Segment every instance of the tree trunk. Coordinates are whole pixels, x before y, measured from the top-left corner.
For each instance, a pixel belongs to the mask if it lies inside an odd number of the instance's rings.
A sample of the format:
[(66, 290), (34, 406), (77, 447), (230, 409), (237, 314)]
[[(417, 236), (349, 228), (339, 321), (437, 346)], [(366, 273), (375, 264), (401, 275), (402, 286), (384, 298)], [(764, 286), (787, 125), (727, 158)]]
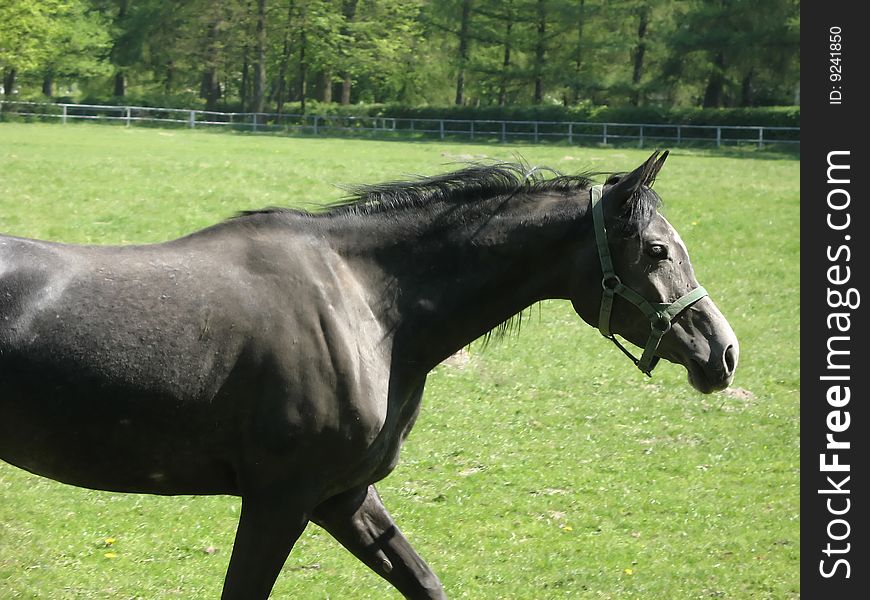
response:
[(244, 43), (243, 47), (241, 83), (240, 81), (239, 93), (242, 109), (245, 110), (249, 105), (250, 96), (249, 92), (250, 88), (250, 68), (248, 56), (248, 45)]
[(637, 106), (641, 103), (640, 86), (643, 73), (644, 61), (646, 49), (646, 42), (645, 38), (647, 33), (649, 18), (649, 7), (645, 5), (640, 7), (638, 15), (639, 19), (637, 33), (637, 43), (632, 52), (633, 62), (632, 89), (630, 101), (633, 106)]
[(537, 105), (541, 104), (543, 100), (543, 73), (546, 57), (546, 24), (547, 20), (546, 7), (546, 0), (538, 0), (537, 5), (537, 34), (535, 48), (534, 77), (534, 90), (533, 103)]
[(465, 101), (464, 86), (465, 88), (465, 71), (469, 56), (470, 36), (470, 32), (471, 0), (463, 0), (459, 38), (459, 60), (455, 101), (455, 105), (463, 105)]
[(340, 101), (342, 105), (349, 105), (351, 97), (352, 81), (350, 74), (345, 74), (342, 81), (341, 96)]
[(17, 73), (17, 69), (14, 67), (5, 69), (3, 80), (4, 96), (7, 101), (10, 100), (13, 94), (13, 90)]
[(741, 106), (748, 107), (754, 106), (755, 102), (755, 96), (754, 83), (755, 75), (754, 68), (750, 68), (750, 69), (743, 79), (741, 86)]
[(306, 55), (307, 39), (307, 10), (303, 5), (300, 17), (301, 26), (299, 35), (300, 37), (299, 63), (299, 86), (300, 112), (305, 115), (306, 105), (308, 68)]
[(49, 97), (54, 97), (54, 78), (53, 74), (49, 73), (43, 77), (42, 88), (42, 95)]
[(580, 0), (579, 5), (577, 28), (577, 46), (574, 55), (574, 77), (571, 86), (572, 96), (571, 103), (575, 104), (579, 101), (581, 85), (581, 70), (584, 54), (582, 50), (583, 40), (583, 33), (585, 21), (585, 0)]
[(322, 84), (323, 88), (322, 93), (322, 103), (332, 103), (332, 74), (331, 70), (327, 70), (322, 73)]
[[(127, 82), (124, 68), (118, 67), (114, 77), (114, 97), (124, 97), (126, 93)], [(126, 18), (128, 9), (128, 0), (120, 0), (119, 9), (116, 24), (119, 24)], [(117, 47), (113, 47), (112, 55), (117, 55)]]
[(164, 80), (164, 92), (167, 96), (171, 94), (174, 82), (175, 76), (175, 69), (173, 61), (171, 59), (166, 62), (166, 72)]
[(201, 86), (201, 97), (206, 98), (206, 110), (212, 111), (216, 111), (218, 107), (218, 103), (220, 96), (220, 85), (218, 79), (216, 67), (210, 67), (204, 71)]
[(222, 23), (220, 11), (215, 11), (213, 18), (208, 22), (205, 39), (206, 43), (202, 54), (204, 61), (200, 86), (200, 97), (206, 99), (206, 110), (216, 111), (218, 107), (218, 102), (221, 96), (221, 88), (218, 75), (218, 66), (221, 60), (221, 52), (218, 38)]
[(283, 40), (281, 60), (278, 73), (277, 110), (278, 114), (282, 114), (283, 110), (283, 106), (286, 99), (287, 83), (287, 74), (292, 47), (290, 38), (291, 34), (291, 28), (293, 21), (293, 15), (295, 8), (295, 4), (294, 0), (289, 0)]
[[(344, 23), (341, 29), (341, 36), (345, 39), (351, 35), (349, 24), (354, 21), (358, 4), (358, 0), (344, 0), (342, 7), (342, 12), (344, 19)], [(341, 73), (342, 81), (341, 94), (340, 101), (342, 105), (349, 105), (351, 100), (352, 74), (346, 69)], [(346, 48), (342, 48), (341, 52), (344, 58), (347, 59), (348, 52)]]
[(118, 70), (114, 77), (114, 84), (113, 95), (116, 97), (124, 97), (126, 93), (126, 88), (127, 84), (126, 75), (123, 70)]
[(722, 107), (724, 99), (724, 86), (725, 82), (724, 75), (725, 67), (724, 56), (722, 52), (718, 52), (714, 58), (713, 64), (713, 68), (709, 77), (704, 96), (703, 105), (705, 108), (712, 107)]
[(266, 82), (265, 56), (266, 34), (265, 30), (266, 12), (266, 0), (257, 0), (255, 60), (253, 78), (253, 97), (251, 106), (252, 112), (261, 113), (264, 111), (264, 103)]
[(513, 14), (511, 13), (508, 17), (505, 28), (505, 37), (501, 77), (499, 86), (498, 105), (504, 107), (507, 103), (507, 86), (509, 71), (511, 64), (511, 46), (513, 22)]

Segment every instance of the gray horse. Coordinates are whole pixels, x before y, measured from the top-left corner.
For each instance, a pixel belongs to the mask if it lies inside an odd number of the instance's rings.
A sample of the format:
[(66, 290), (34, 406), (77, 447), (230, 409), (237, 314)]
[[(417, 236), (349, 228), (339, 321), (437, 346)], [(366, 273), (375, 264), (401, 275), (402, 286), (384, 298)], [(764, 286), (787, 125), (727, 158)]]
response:
[(242, 497), (241, 515), (223, 591), (223, 598), (266, 599), (294, 543), (312, 520), (408, 598), (444, 598), (441, 584), (393, 522), (373, 486), (396, 466), (401, 447), (417, 416), (428, 372), (445, 358), (537, 301), (549, 298), (570, 300), (579, 316), (615, 341), (614, 332), (647, 350), (636, 363), (648, 374), (659, 357), (686, 366), (691, 384), (705, 394), (730, 384), (737, 364), (737, 340), (727, 321), (696, 281), (684, 244), (657, 210), (659, 199), (650, 187), (667, 154), (655, 154), (634, 171), (597, 186), (583, 176), (546, 178), (522, 165), (473, 166), (442, 176), (361, 188), (348, 201), (317, 214), (281, 209), (250, 212), (177, 240), (153, 245), (114, 247), (77, 246), (0, 236), (0, 458), (29, 471), (68, 484), (101, 490), (157, 494), (228, 494)]

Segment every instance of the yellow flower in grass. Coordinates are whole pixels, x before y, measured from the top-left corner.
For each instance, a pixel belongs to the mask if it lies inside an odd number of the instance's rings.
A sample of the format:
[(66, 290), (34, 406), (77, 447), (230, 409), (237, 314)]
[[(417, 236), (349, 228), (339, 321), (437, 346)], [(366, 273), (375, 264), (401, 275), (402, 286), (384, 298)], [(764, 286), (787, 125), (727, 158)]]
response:
[(624, 573), (627, 575), (633, 575), (633, 569), (629, 568), (625, 568), (627, 569), (624, 569)]
[(108, 559), (114, 559), (118, 557), (117, 553), (113, 552), (106, 552), (105, 554), (104, 552), (104, 557)]

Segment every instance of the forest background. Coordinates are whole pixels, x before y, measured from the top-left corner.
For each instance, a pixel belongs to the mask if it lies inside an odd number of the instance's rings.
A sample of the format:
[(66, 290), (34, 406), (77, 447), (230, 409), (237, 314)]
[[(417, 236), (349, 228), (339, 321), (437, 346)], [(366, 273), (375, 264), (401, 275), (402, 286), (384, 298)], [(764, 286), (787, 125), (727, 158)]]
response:
[(559, 116), (587, 117), (601, 108), (618, 111), (620, 120), (640, 122), (662, 120), (661, 112), (736, 108), (741, 122), (758, 125), (799, 125), (799, 1), (793, 0), (359, 0), (31, 0), (4, 0), (0, 5), (0, 69), (4, 100), (51, 100), (264, 112), (366, 112), (390, 106), (395, 111), (420, 106), (446, 115)]

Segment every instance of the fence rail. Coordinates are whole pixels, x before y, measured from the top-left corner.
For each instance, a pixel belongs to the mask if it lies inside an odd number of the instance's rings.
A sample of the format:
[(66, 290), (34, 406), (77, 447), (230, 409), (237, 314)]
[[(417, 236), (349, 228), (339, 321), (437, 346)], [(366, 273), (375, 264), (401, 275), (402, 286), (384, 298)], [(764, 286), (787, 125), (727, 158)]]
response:
[(461, 139), (502, 142), (521, 141), (536, 143), (547, 141), (563, 141), (569, 144), (598, 143), (603, 144), (670, 145), (715, 145), (752, 144), (760, 148), (774, 144), (800, 144), (800, 127), (786, 127), (662, 124), (641, 124), (553, 121), (476, 119), (472, 120), (264, 113), (233, 113), (186, 109), (78, 104), (64, 104), (0, 101), (0, 116), (10, 115), (29, 120), (58, 120), (64, 123), (79, 120), (119, 123), (129, 126), (136, 124), (152, 124), (193, 128), (228, 128), (245, 131), (319, 135), (347, 135), (362, 134), (391, 137), (423, 137), (439, 139)]

